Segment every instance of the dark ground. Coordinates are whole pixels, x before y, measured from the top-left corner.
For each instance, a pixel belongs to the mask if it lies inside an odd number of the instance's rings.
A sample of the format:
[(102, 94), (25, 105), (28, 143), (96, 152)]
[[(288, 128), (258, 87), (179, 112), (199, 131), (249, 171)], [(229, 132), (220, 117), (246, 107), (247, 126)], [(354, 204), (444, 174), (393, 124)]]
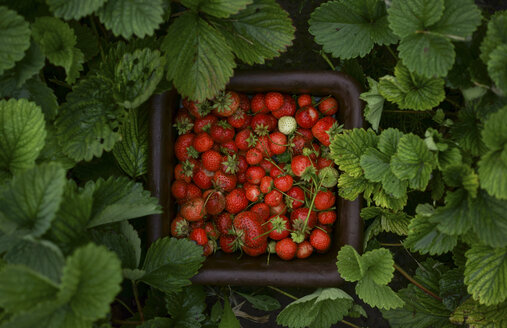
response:
[[(281, 56), (262, 65), (238, 67), (245, 70), (288, 70), (292, 69), (329, 70), (329, 66), (320, 54), (321, 47), (313, 41), (313, 37), (308, 31), (308, 21), (313, 10), (326, 1), (318, 0), (277, 0), (284, 9), (288, 11), (296, 28), (295, 39), (292, 46)], [(377, 309), (373, 309), (359, 300), (354, 292), (355, 284), (345, 283), (341, 288), (355, 298), (357, 304), (363, 305), (369, 318), (354, 319), (350, 318), (345, 319), (361, 327), (378, 328), (389, 328), (388, 323)], [(416, 267), (416, 259), (401, 247), (391, 247), (395, 261), (409, 273), (413, 274)], [(475, 0), (477, 4), (488, 12), (507, 9), (507, 0)], [(246, 328), (255, 327), (282, 327), (276, 324), (276, 317), (280, 311), (270, 312), (268, 323), (260, 323), (241, 318), (241, 325)], [(407, 280), (396, 272), (390, 286), (395, 290), (403, 288), (408, 284)], [(265, 288), (262, 293), (271, 295), (277, 298), (284, 307), (294, 300), (286, 296)], [(284, 290), (295, 296), (300, 297), (312, 293), (315, 289), (293, 288)], [(245, 304), (242, 310), (250, 315), (260, 317), (265, 316), (266, 312), (253, 309)], [(382, 239), (387, 242), (400, 243), (396, 236), (386, 236)], [(339, 323), (332, 328), (345, 328), (350, 326)], [(335, 59), (331, 59), (335, 65), (340, 62)]]

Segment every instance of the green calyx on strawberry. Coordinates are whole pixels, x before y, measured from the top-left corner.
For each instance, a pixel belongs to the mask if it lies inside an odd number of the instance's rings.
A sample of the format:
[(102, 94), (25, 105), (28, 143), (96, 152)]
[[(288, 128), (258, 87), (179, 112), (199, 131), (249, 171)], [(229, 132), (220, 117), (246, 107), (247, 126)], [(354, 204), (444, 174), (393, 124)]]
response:
[(238, 94), (234, 92), (228, 91), (230, 92), (222, 92), (215, 98), (214, 103), (212, 107), (216, 112), (217, 115), (225, 117), (231, 116), (236, 110), (239, 106), (240, 99)]
[(257, 124), (254, 130), (254, 132), (259, 136), (265, 136), (269, 134), (269, 127), (267, 125), (261, 124)]
[(289, 235), (291, 235), (291, 239), (296, 243), (300, 243), (304, 241), (306, 237), (306, 236), (310, 231), (310, 230), (307, 226), (306, 231), (307, 229), (307, 233), (303, 233), (303, 232), (299, 230), (295, 230)]
[(307, 167), (304, 171), (301, 176), (301, 179), (304, 181), (309, 182), (317, 177), (317, 172), (316, 168), (312, 165), (312, 166)]
[(177, 129), (178, 135), (181, 135), (191, 131), (194, 125), (190, 119), (186, 117), (185, 117), (174, 124), (173, 123), (173, 127), (174, 127)]
[(247, 139), (246, 140), (249, 147), (255, 147), (257, 143), (258, 139), (256, 135), (252, 133), (251, 133)]
[(193, 146), (189, 146), (191, 147), (188, 147), (188, 152), (187, 152), (190, 158), (192, 158), (197, 159), (199, 156), (199, 152), (197, 152), (197, 151)]
[(183, 175), (188, 177), (192, 177), (194, 172), (195, 166), (195, 164), (188, 160), (187, 160), (182, 163), (182, 171)]
[[(336, 122), (335, 122), (332, 127), (328, 130), (325, 132), (328, 134), (330, 142), (331, 141), (332, 141), (336, 135), (343, 133), (343, 125), (344, 124), (340, 125)], [(327, 146), (329, 146), (328, 144)]]
[(231, 174), (235, 174), (238, 172), (239, 168), (239, 161), (236, 154), (232, 155), (227, 155), (226, 160), (222, 162), (222, 165), (225, 166), (225, 173)]

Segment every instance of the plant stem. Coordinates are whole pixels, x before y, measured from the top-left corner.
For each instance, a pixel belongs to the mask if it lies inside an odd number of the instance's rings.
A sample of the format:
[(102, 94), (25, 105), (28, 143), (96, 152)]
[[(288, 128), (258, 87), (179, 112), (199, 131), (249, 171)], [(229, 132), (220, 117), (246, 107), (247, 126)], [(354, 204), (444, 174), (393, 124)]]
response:
[(144, 322), (144, 316), (140, 302), (138, 292), (137, 285), (134, 280), (131, 280), (133, 291), (137, 308), (141, 321)]
[(424, 111), (408, 110), (385, 110), (382, 112), (387, 113), (401, 113), (418, 114), (422, 114), (433, 113), (433, 111), (429, 110)]
[(116, 301), (120, 304), (121, 304), (133, 317), (135, 314), (131, 308), (125, 303), (120, 299), (119, 298), (115, 298), (115, 302)]
[(286, 296), (295, 300), (299, 300), (298, 299), (297, 297), (286, 292), (282, 290), (272, 286), (267, 286), (267, 287), (276, 291)]
[(380, 243), (381, 246), (390, 247), (399, 247), (404, 246), (400, 243)]
[(341, 320), (341, 322), (351, 327), (357, 328), (361, 328), (361, 327), (354, 324), (345, 320)]
[(397, 62), (398, 59), (397, 56), (394, 52), (389, 45), (386, 45), (386, 47), (389, 52)]
[(124, 325), (139, 325), (143, 323), (144, 322), (138, 321), (133, 321), (119, 320), (113, 319), (113, 324)]
[(439, 301), (442, 301), (442, 298), (432, 292), (418, 282), (411, 276), (409, 274), (396, 264), (394, 264), (394, 268), (399, 272), (408, 280), (417, 287), (432, 297)]
[(334, 71), (336, 71), (336, 68), (335, 67), (327, 55), (322, 51), (320, 51), (320, 54), (321, 56), (327, 63), (331, 68)]

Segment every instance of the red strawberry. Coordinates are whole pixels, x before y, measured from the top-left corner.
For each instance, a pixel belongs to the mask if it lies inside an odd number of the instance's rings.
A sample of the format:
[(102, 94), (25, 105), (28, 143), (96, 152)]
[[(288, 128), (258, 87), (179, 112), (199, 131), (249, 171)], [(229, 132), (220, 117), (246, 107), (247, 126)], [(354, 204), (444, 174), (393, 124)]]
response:
[(304, 205), (304, 203), (305, 197), (304, 192), (301, 188), (297, 186), (293, 186), (286, 194), (292, 198), (287, 198), (287, 200), (286, 201), (290, 208), (295, 209), (296, 209)]
[(183, 238), (188, 236), (190, 229), (189, 223), (185, 219), (180, 216), (177, 216), (171, 223), (171, 235), (176, 238)]
[(175, 119), (175, 123), (172, 125), (177, 129), (178, 135), (180, 135), (185, 134), (191, 131), (193, 127), (194, 126), (193, 119), (188, 113), (180, 110), (177, 115)]
[(195, 173), (193, 177), (193, 181), (197, 186), (203, 190), (204, 190), (208, 189), (212, 187), (212, 181), (213, 173), (203, 168), (198, 168)]
[(241, 189), (233, 189), (226, 197), (226, 209), (229, 213), (236, 214), (240, 212), (245, 209), (248, 205), (248, 201), (246, 197), (245, 192)]
[(199, 245), (203, 246), (208, 243), (208, 239), (205, 230), (201, 228), (197, 228), (193, 230), (192, 230), (189, 236), (189, 239), (194, 241)]
[(320, 223), (319, 222), (316, 226), (317, 229), (320, 229), (327, 233), (329, 235), (331, 235), (332, 229), (333, 231), (333, 226), (331, 225), (324, 225)]
[(267, 247), (267, 242), (266, 242), (261, 245), (261, 246), (253, 248), (251, 247), (243, 246), (242, 249), (244, 253), (252, 257), (255, 257), (263, 254), (266, 253)]
[(225, 198), (222, 192), (210, 189), (205, 191), (202, 196), (205, 200), (206, 204), (206, 206), (205, 206), (207, 214), (212, 215), (216, 215), (222, 212), (225, 208)]
[(299, 128), (295, 131), (297, 135), (301, 135), (304, 139), (306, 144), (309, 144), (313, 139), (313, 134), (311, 129)]
[(193, 162), (188, 160), (182, 163), (178, 163), (175, 167), (174, 172), (174, 176), (176, 180), (182, 180), (188, 183), (191, 181), (192, 175), (193, 177), (196, 162)]
[(268, 157), (268, 158), (272, 157), (273, 154), (272, 153), (269, 146), (269, 137), (267, 136), (259, 136), (257, 139), (257, 144), (256, 142), (255, 148), (259, 149), (262, 153), (264, 157)]
[(325, 232), (319, 229), (314, 229), (311, 234), (310, 237), (310, 242), (314, 249), (318, 251), (319, 252), (324, 252), (329, 248), (331, 243), (331, 239), (329, 235)]
[(214, 143), (212, 139), (209, 135), (209, 134), (205, 132), (200, 132), (202, 133), (197, 134), (194, 139), (193, 142), (193, 146), (196, 151), (200, 153), (204, 152), (211, 149), (212, 148)]
[(247, 112), (250, 110), (250, 100), (247, 95), (243, 94), (239, 94), (240, 101), (239, 108), (246, 113)]
[(263, 156), (261, 151), (256, 148), (252, 148), (248, 150), (246, 154), (246, 161), (251, 165), (256, 165), (260, 163), (263, 159)]
[(194, 133), (198, 134), (199, 133), (204, 132), (208, 132), (212, 125), (218, 122), (218, 118), (216, 116), (209, 114), (202, 118), (196, 119), (194, 123)]
[(201, 159), (202, 165), (205, 169), (211, 172), (214, 172), (219, 170), (223, 159), (222, 155), (218, 152), (214, 150), (208, 150), (201, 155)]
[(290, 150), (293, 155), (300, 155), (302, 154), (303, 150), (307, 143), (304, 137), (300, 135), (295, 135), (290, 141)]
[(225, 142), (220, 145), (220, 150), (223, 154), (228, 155), (233, 155), (237, 153), (238, 151), (237, 147), (234, 141), (232, 140)]
[(189, 184), (182, 180), (175, 180), (172, 185), (171, 188), (172, 195), (177, 199), (183, 199), (186, 197), (187, 189), (187, 185)]
[(313, 247), (310, 242), (305, 240), (299, 244), (298, 245), (297, 254), (296, 252), (296, 257), (300, 259), (308, 258), (313, 252)]
[(303, 107), (312, 105), (312, 97), (308, 94), (300, 94), (302, 95), (298, 96), (297, 100), (299, 107)]
[(268, 175), (274, 166), (275, 167), (272, 163), (265, 158), (259, 163), (259, 167), (260, 166), (265, 170)]
[(268, 92), (265, 96), (264, 102), (269, 111), (275, 111), (279, 109), (283, 106), (284, 102), (284, 97), (281, 93), (277, 92)]
[(286, 151), (287, 147), (287, 136), (280, 132), (274, 132), (270, 134), (270, 141), (269, 145), (270, 149), (273, 154), (278, 155), (282, 154)]
[(277, 206), (282, 203), (283, 199), (283, 195), (280, 191), (276, 190), (273, 190), (271, 191), (265, 195), (264, 200), (264, 201), (268, 206), (273, 207)]
[[(317, 143), (311, 143), (309, 147), (308, 146), (309, 154), (309, 155), (312, 161), (316, 161), (318, 156), (320, 156), (320, 145)], [(305, 156), (305, 151), (303, 148), (303, 153)]]
[(180, 162), (184, 162), (190, 158), (197, 158), (198, 154), (193, 147), (193, 141), (195, 137), (194, 133), (190, 133), (179, 136), (176, 140), (174, 146), (174, 151), (177, 158)]
[(284, 260), (290, 260), (294, 258), (296, 254), (297, 250), (297, 244), (290, 238), (286, 238), (277, 242), (276, 247), (276, 252), (279, 257)]
[(254, 95), (251, 100), (251, 109), (252, 113), (264, 113), (269, 112), (269, 109), (266, 107), (265, 102), (265, 98), (264, 94), (258, 94)]
[(317, 159), (317, 169), (319, 170), (325, 167), (333, 167), (334, 165), (334, 164), (333, 160), (328, 158), (321, 157)]
[(307, 220), (306, 227), (310, 229), (314, 227), (317, 222), (317, 217), (316, 212), (312, 211), (311, 212), (309, 216), (308, 215), (309, 209), (307, 208), (298, 208), (291, 213), (290, 218), (291, 223), (294, 230), (298, 230), (301, 231), (304, 225), (306, 220)]
[(324, 225), (328, 225), (332, 224), (336, 221), (337, 217), (336, 212), (334, 211), (329, 211), (325, 212), (319, 212), (318, 215), (318, 222)]
[(215, 240), (209, 239), (207, 243), (203, 246), (203, 255), (205, 256), (209, 256), (213, 254), (216, 251), (217, 245)]
[(247, 114), (243, 111), (240, 109), (238, 109), (232, 116), (228, 117), (227, 121), (232, 127), (236, 128), (240, 128), (244, 127), (247, 121)]
[(291, 189), (291, 188), (293, 184), (293, 178), (289, 175), (285, 175), (281, 176), (278, 176), (278, 177), (274, 179), (274, 184), (275, 188), (276, 188), (283, 192), (286, 192)]
[(318, 192), (315, 198), (314, 205), (317, 210), (325, 210), (335, 205), (336, 198), (334, 193), (328, 190), (324, 191), (318, 191)]
[(253, 205), (250, 211), (256, 215), (258, 220), (263, 223), (264, 222), (267, 220), (270, 214), (270, 209), (268, 205), (264, 203), (258, 203), (254, 205)]
[(321, 113), (326, 116), (333, 115), (337, 112), (338, 108), (338, 103), (336, 99), (332, 97), (329, 97), (321, 102), (318, 107)]
[(303, 128), (308, 129), (312, 128), (318, 120), (319, 116), (318, 112), (314, 107), (310, 106), (305, 106), (296, 112), (295, 117), (296, 121), (299, 126)]
[(263, 176), (264, 177), (265, 176), (265, 172), (261, 167), (257, 166), (251, 166), (253, 167), (249, 167), (246, 172), (247, 181), (253, 184), (259, 184)]
[(287, 207), (282, 201), (280, 204), (276, 206), (270, 207), (270, 215), (272, 216), (281, 215), (285, 215), (287, 211)]
[(225, 235), (229, 234), (232, 227), (232, 216), (230, 213), (224, 212), (214, 218), (214, 221), (217, 228), (220, 234)]
[(200, 103), (193, 101), (189, 100), (188, 98), (184, 98), (182, 101), (183, 106), (195, 117), (197, 118), (201, 118), (208, 114), (209, 112), (209, 107), (207, 103)]
[(271, 231), (268, 236), (272, 239), (275, 240), (281, 240), (289, 236), (291, 227), (290, 223), (288, 218), (284, 216), (275, 216), (271, 218), (267, 222), (267, 227), (268, 231)]
[(237, 159), (238, 161), (238, 166), (237, 164), (238, 172), (246, 172), (246, 171), (248, 168), (248, 163), (245, 156), (239, 155)]
[(217, 171), (214, 176), (213, 179), (213, 183), (217, 189), (222, 190), (226, 192), (230, 192), (231, 191), (236, 187), (237, 181), (237, 176), (233, 174), (228, 174), (221, 171)]
[(307, 168), (311, 167), (312, 163), (310, 159), (306, 156), (302, 155), (299, 155), (292, 158), (291, 167), (292, 171), (296, 176), (301, 177), (306, 170), (307, 172)]
[[(330, 144), (330, 134), (333, 130), (332, 129), (336, 121), (333, 117), (329, 116), (327, 116), (323, 118), (317, 121), (317, 122), (312, 128), (312, 132), (314, 137), (320, 141), (324, 146), (329, 146)], [(336, 130), (336, 125), (335, 128)]]
[(193, 183), (189, 183), (187, 186), (187, 190), (185, 200), (189, 200), (194, 198), (201, 197), (202, 195), (201, 189), (194, 184)]
[(290, 96), (289, 95), (285, 95), (284, 103), (281, 108), (272, 112), (273, 116), (278, 119), (284, 116), (294, 116), (294, 115), (296, 111), (296, 103), (294, 99)]
[(238, 109), (240, 102), (240, 97), (236, 92), (232, 91), (227, 92), (220, 95), (215, 98), (215, 103), (213, 106), (213, 113), (218, 116), (224, 117), (228, 117), (232, 115)]
[(267, 114), (262, 113), (255, 115), (252, 119), (250, 125), (252, 129), (257, 135), (262, 136), (267, 135), (276, 128), (277, 123), (275, 118), (272, 116)]
[(260, 182), (260, 191), (264, 194), (265, 194), (269, 193), (272, 189), (274, 185), (273, 182), (274, 181), (272, 177), (268, 176), (263, 176)]
[(191, 222), (190, 225), (190, 230), (193, 230), (199, 228), (204, 228), (205, 224), (204, 220), (199, 220), (197, 221)]
[(237, 247), (236, 241), (236, 237), (232, 235), (221, 235), (219, 241), (220, 247), (224, 253), (232, 253), (236, 251)]
[(191, 222), (197, 221), (202, 219), (206, 214), (205, 208), (204, 205), (204, 199), (200, 197), (199, 198), (195, 198), (191, 199), (182, 205), (180, 212), (181, 216), (187, 220)]
[(246, 198), (250, 201), (253, 202), (257, 202), (261, 193), (259, 187), (259, 186), (252, 184), (245, 184), (244, 186)]
[(237, 234), (244, 245), (251, 248), (256, 248), (262, 245), (267, 243), (267, 236), (263, 235), (264, 231), (260, 223), (257, 219), (255, 214), (249, 211), (245, 211), (240, 213), (234, 218), (233, 225)]
[(270, 172), (270, 176), (274, 178), (285, 174), (284, 169), (283, 171), (284, 165), (282, 164), (277, 166), (273, 165), (273, 167)]
[(208, 239), (216, 240), (218, 239), (220, 234), (212, 221), (209, 221), (205, 223), (204, 229), (206, 232)]
[(219, 121), (211, 126), (210, 130), (210, 134), (213, 140), (218, 143), (224, 143), (228, 141), (233, 140), (234, 136), (234, 129), (225, 121)]
[(238, 182), (239, 184), (243, 184), (247, 182), (247, 179), (246, 172), (239, 172), (238, 174), (237, 172), (237, 176)]
[(250, 129), (243, 129), (236, 134), (235, 139), (235, 143), (238, 149), (243, 150), (247, 150), (255, 146), (256, 142), (256, 138), (255, 137)]

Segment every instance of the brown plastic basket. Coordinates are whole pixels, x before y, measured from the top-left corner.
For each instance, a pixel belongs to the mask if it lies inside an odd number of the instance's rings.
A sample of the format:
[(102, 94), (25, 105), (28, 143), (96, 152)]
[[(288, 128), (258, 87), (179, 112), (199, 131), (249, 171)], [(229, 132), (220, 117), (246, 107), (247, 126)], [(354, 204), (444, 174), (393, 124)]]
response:
[[(361, 253), (363, 238), (363, 224), (359, 214), (361, 206), (360, 200), (348, 201), (337, 197), (337, 211), (338, 217), (333, 234), (333, 243), (331, 248), (326, 254), (314, 254), (309, 258), (301, 260), (284, 261), (272, 255), (268, 266), (266, 255), (254, 258), (245, 255), (238, 259), (238, 254), (226, 254), (220, 251), (206, 260), (199, 273), (192, 279), (193, 283), (216, 285), (258, 285), (320, 287), (337, 286), (343, 282), (336, 269), (336, 255), (341, 246), (349, 244)], [(319, 96), (333, 95), (339, 101), (339, 109), (336, 119), (348, 129), (362, 126), (362, 103), (359, 98), (361, 87), (352, 79), (343, 73), (328, 71), (294, 71), (292, 72), (252, 72), (236, 73), (228, 85), (227, 89), (250, 94), (260, 92), (276, 91), (292, 94), (308, 93)], [(148, 218), (148, 243), (170, 234), (170, 221), (175, 217), (177, 206), (170, 192), (170, 184), (173, 178), (173, 169), (176, 164), (172, 146), (177, 135), (172, 126), (173, 116), (178, 111), (180, 98), (175, 91), (152, 96), (150, 108), (150, 141), (149, 188), (153, 195), (159, 198), (161, 204), (165, 209), (163, 214), (153, 215)]]

